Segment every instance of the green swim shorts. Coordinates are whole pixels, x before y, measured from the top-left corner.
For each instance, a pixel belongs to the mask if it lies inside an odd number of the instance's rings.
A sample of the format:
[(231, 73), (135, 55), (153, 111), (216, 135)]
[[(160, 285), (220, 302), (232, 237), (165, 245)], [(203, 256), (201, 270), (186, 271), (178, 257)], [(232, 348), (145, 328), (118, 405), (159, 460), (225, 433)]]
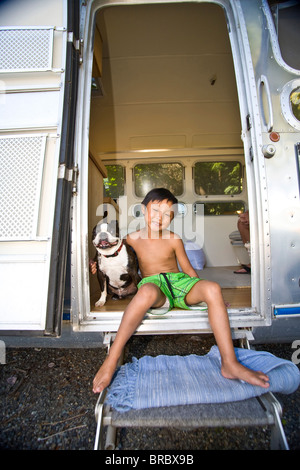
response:
[(187, 305), (185, 301), (185, 297), (191, 289), (200, 279), (195, 277), (191, 277), (185, 273), (179, 272), (177, 273), (163, 273), (143, 278), (138, 285), (138, 288), (147, 283), (152, 283), (158, 286), (166, 297), (167, 303), (160, 308), (154, 309), (150, 309), (148, 313), (157, 314), (162, 314), (166, 313), (174, 307), (185, 309), (190, 309), (207, 310), (206, 304), (202, 302), (199, 304), (191, 306)]

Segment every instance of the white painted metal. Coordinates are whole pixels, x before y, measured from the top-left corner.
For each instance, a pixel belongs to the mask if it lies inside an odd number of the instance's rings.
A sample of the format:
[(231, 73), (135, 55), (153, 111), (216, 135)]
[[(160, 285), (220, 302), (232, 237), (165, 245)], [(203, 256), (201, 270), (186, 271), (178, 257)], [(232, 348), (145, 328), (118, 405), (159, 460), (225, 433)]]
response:
[(0, 111), (0, 192), (1, 196), (0, 273), (1, 290), (0, 303), (0, 328), (2, 332), (11, 331), (20, 332), (24, 330), (44, 332), (46, 318), (53, 220), (56, 190), (64, 91), (66, 48), (67, 4), (66, 0), (54, 0), (54, 2), (33, 2), (29, 0), (0, 3), (0, 86), (1, 90)]

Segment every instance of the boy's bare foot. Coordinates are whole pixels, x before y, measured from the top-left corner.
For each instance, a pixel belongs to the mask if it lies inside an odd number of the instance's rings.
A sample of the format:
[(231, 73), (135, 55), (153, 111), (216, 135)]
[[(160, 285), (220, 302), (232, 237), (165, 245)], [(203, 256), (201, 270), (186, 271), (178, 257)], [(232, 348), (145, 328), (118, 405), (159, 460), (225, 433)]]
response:
[(102, 365), (98, 371), (93, 381), (93, 392), (95, 393), (99, 393), (103, 391), (110, 383), (111, 381), (116, 368), (117, 364), (108, 357), (107, 357)]
[(269, 388), (269, 379), (267, 375), (260, 371), (254, 371), (245, 367), (237, 361), (228, 365), (222, 365), (221, 370), (223, 377), (230, 379), (237, 379), (242, 380), (252, 385), (256, 385), (265, 388)]

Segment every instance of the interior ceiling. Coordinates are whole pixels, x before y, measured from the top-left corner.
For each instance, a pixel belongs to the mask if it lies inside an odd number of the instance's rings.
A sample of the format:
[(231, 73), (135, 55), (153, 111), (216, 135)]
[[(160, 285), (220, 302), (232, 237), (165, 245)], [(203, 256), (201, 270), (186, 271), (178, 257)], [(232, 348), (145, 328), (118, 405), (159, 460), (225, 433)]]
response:
[(97, 27), (103, 42), (102, 78), (104, 97), (96, 94), (92, 97), (90, 136), (95, 154), (156, 148), (241, 147), (240, 132), (241, 128), (235, 78), (231, 51), (224, 11), (219, 5), (204, 3), (184, 3), (129, 6), (113, 6), (99, 11), (97, 18)]

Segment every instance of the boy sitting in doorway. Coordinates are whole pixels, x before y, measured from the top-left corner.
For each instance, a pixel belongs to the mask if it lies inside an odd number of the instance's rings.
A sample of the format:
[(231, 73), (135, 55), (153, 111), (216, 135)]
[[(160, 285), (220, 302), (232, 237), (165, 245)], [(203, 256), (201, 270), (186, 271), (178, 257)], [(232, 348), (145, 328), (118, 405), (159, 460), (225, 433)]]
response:
[[(110, 349), (109, 354), (95, 376), (93, 383), (93, 391), (98, 394), (109, 385), (116, 368), (120, 356), (125, 345), (142, 321), (147, 311), (151, 308), (158, 308), (166, 305), (166, 301), (170, 302), (170, 308), (174, 306), (188, 309), (188, 307), (204, 301), (207, 305), (209, 321), (219, 349), (222, 361), (221, 372), (224, 377), (230, 379), (239, 379), (254, 385), (258, 385), (265, 388), (269, 388), (268, 377), (261, 372), (248, 369), (238, 362), (236, 358), (232, 341), (228, 316), (222, 295), (220, 286), (214, 282), (199, 279), (196, 272), (191, 265), (185, 252), (182, 240), (178, 235), (167, 229), (174, 216), (174, 206), (179, 201), (165, 188), (152, 189), (142, 201), (142, 208), (145, 220), (144, 228), (127, 236), (127, 242), (136, 252), (142, 277), (138, 291), (125, 310), (115, 339)], [(178, 270), (177, 260), (181, 268), (182, 272)], [(177, 292), (182, 292), (178, 297)]]

